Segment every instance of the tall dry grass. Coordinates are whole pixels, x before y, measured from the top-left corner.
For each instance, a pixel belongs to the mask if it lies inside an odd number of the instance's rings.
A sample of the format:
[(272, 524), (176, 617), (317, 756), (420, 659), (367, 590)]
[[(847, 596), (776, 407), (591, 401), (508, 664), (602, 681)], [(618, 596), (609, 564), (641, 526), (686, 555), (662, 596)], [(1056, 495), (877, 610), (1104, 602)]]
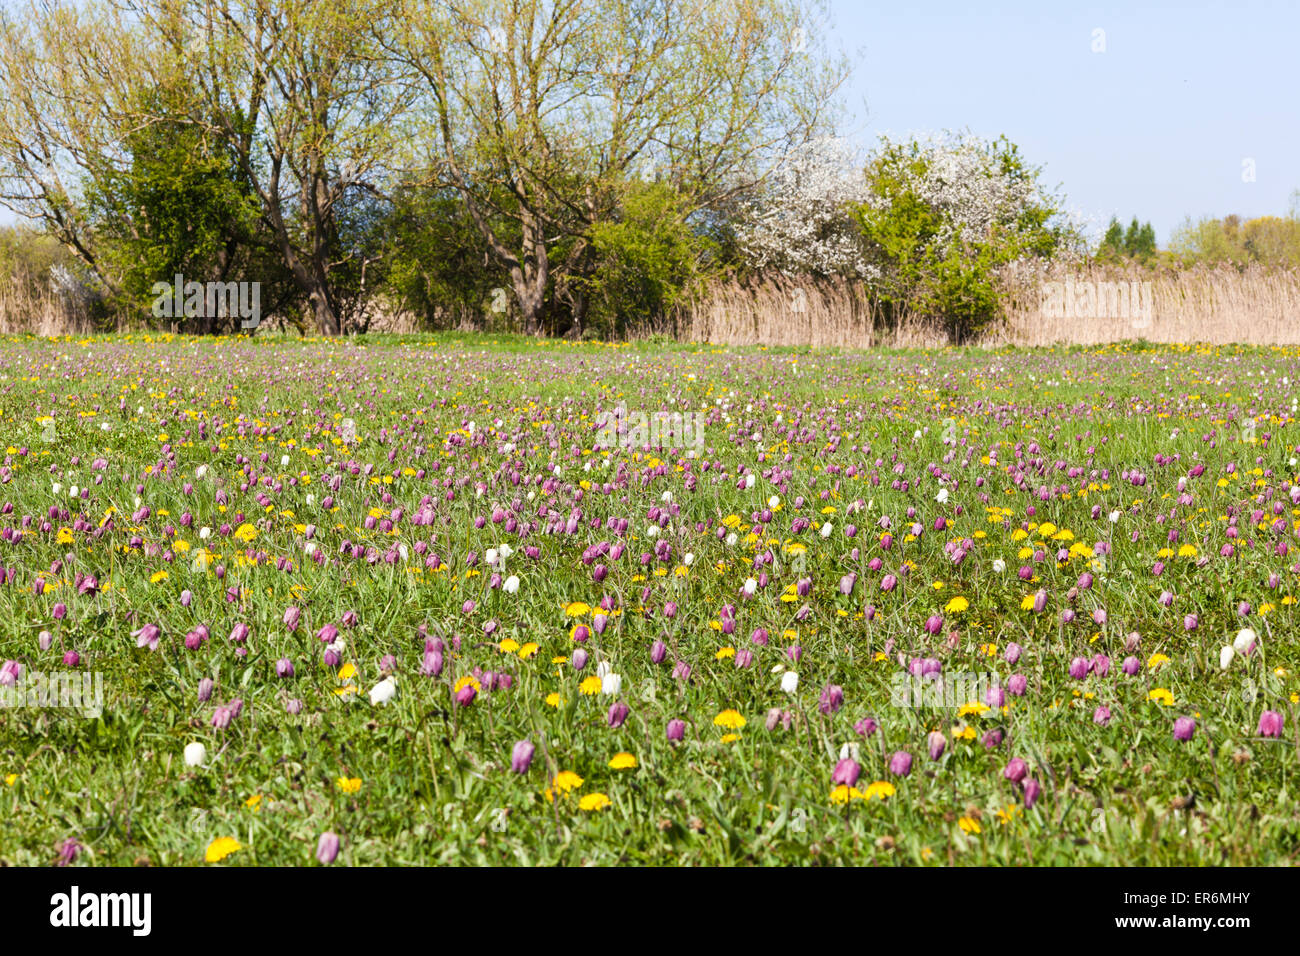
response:
[[(1007, 270), (1000, 276), (1005, 317), (987, 327), (972, 344), (983, 346), (1093, 345), (1136, 339), (1170, 343), (1300, 344), (1300, 271), (1253, 266), (1243, 270), (1225, 266), (1156, 271), (1091, 264), (1073, 266), (1057, 263), (1042, 268), (1024, 267)], [(905, 316), (890, 326), (865, 283), (771, 276), (748, 282), (725, 280), (710, 285), (679, 311), (672, 331), (683, 340), (730, 345), (834, 346), (846, 348), (936, 346), (948, 344), (944, 324), (924, 315)], [(1115, 287), (1129, 288), (1139, 284), (1132, 304), (1115, 295)], [(1074, 301), (1063, 310), (1058, 295), (1067, 282)], [(1054, 299), (1050, 283), (1058, 283)]]
[[(1009, 270), (1001, 276), (1005, 317), (987, 328), (974, 344), (985, 346), (1093, 345), (1135, 339), (1166, 343), (1251, 344), (1271, 345), (1300, 344), (1300, 269), (1280, 270), (1255, 265), (1243, 270), (1225, 266), (1149, 271), (1094, 264), (1074, 266), (1058, 264)], [(847, 280), (772, 275), (748, 281), (730, 279), (714, 282), (664, 320), (640, 332), (665, 334), (683, 341), (719, 344), (854, 348), (889, 347), (937, 347), (948, 343), (944, 324), (924, 315), (907, 315), (891, 324), (866, 284)], [(83, 335), (95, 330), (88, 305), (35, 282), (0, 282), (0, 334)], [(1085, 296), (1065, 313), (1049, 293), (1050, 283), (1068, 283), (1075, 290), (1141, 283), (1141, 309), (1118, 307), (1104, 294)], [(389, 306), (377, 305), (369, 322), (370, 331), (409, 332), (421, 327), (418, 317)], [(478, 327), (462, 319), (461, 328)]]
[(842, 279), (819, 279), (773, 275), (748, 282), (732, 279), (712, 283), (678, 311), (675, 323), (675, 336), (686, 341), (733, 345), (809, 346), (849, 348), (935, 346), (946, 343), (946, 334), (940, 324), (916, 315), (891, 325), (865, 283)]
[(95, 327), (88, 308), (82, 302), (21, 278), (0, 284), (0, 334), (33, 334), (49, 337), (64, 335), (83, 335), (94, 331)]
[[(1246, 344), (1275, 345), (1300, 344), (1300, 269), (1272, 269), (1255, 264), (1243, 270), (1226, 265), (1148, 271), (1093, 265), (1072, 268), (1057, 264), (1042, 270), (1016, 269), (1004, 274), (1006, 319), (988, 330), (983, 340), (988, 344), (1041, 345), (1064, 344), (1094, 345), (1130, 339), (1167, 343)], [(1142, 309), (1135, 315), (1111, 304), (1086, 303), (1064, 316), (1045, 292), (1047, 283), (1071, 281), (1080, 293), (1089, 284), (1094, 290), (1105, 284), (1144, 283)]]

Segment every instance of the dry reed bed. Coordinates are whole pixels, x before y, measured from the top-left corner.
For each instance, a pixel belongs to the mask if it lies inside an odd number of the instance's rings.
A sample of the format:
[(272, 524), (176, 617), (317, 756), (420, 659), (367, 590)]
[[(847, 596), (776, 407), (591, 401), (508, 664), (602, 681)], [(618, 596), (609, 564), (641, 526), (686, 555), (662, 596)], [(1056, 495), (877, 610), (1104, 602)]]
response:
[[(1165, 343), (1183, 343), (1287, 345), (1300, 343), (1300, 270), (1272, 270), (1257, 266), (1241, 270), (1226, 266), (1145, 272), (1093, 266), (1069, 269), (1058, 266), (1037, 274), (1005, 275), (1007, 318), (985, 338), (988, 343), (1032, 346), (1062, 344), (1092, 345), (1134, 339)], [(1141, 309), (1106, 308), (1096, 290), (1132, 285), (1138, 283)], [(1068, 281), (1075, 287), (1077, 308), (1065, 315), (1046, 287), (1049, 282), (1064, 284)], [(1094, 291), (1091, 303), (1078, 301), (1089, 287)]]
[[(1135, 339), (1169, 343), (1300, 344), (1300, 271), (1226, 267), (1147, 271), (1091, 265), (1070, 267), (1058, 264), (1042, 270), (1009, 270), (1002, 276), (1007, 317), (985, 331), (976, 344), (987, 346), (1093, 345)], [(677, 317), (676, 332), (682, 339), (728, 345), (819, 346), (862, 348), (877, 346), (938, 346), (947, 342), (942, 326), (921, 316), (904, 317), (891, 329), (864, 285), (845, 281), (771, 277), (747, 284), (731, 280), (711, 285)], [(1071, 291), (1070, 304), (1063, 306), (1063, 286)], [(1133, 298), (1126, 308), (1122, 300), (1126, 292)]]
[[(1243, 343), (1265, 345), (1300, 344), (1300, 270), (1219, 267), (1145, 271), (1096, 265), (1070, 266), (1055, 264), (1046, 268), (1009, 270), (1002, 275), (1006, 318), (984, 331), (975, 344), (983, 346), (1094, 345), (1136, 339), (1165, 343)], [(643, 332), (663, 332), (685, 341), (719, 344), (850, 348), (943, 346), (949, 341), (942, 325), (929, 317), (911, 314), (890, 325), (866, 284), (847, 280), (770, 276), (758, 280), (714, 282), (662, 324)], [(95, 330), (85, 308), (51, 291), (28, 292), (29, 284), (0, 285), (0, 334), (83, 335)], [(381, 308), (371, 321), (371, 331), (414, 332), (413, 317)]]

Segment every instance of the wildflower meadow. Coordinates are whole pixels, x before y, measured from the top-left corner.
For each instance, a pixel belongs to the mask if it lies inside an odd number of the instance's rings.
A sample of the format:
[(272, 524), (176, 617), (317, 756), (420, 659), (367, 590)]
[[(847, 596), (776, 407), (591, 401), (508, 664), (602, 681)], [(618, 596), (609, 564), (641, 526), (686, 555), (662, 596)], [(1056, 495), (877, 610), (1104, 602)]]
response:
[(4, 339), (0, 352), (0, 861), (11, 864), (183, 865), (568, 864), (1254, 865), (1292, 863), (1300, 851), (1300, 646), (1295, 595), (1300, 591), (1300, 349), (1120, 344), (1090, 348), (847, 351), (648, 343), (623, 344), (447, 334), (409, 336), (205, 338), (154, 334)]

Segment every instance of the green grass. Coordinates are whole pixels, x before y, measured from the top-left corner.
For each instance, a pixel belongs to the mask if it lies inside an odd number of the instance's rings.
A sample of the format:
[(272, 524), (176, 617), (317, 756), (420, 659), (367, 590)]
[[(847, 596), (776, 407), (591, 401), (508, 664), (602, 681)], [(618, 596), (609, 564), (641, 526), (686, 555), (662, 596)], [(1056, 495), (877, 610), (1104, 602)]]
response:
[[(1296, 509), (1288, 496), (1300, 437), (1292, 412), (1300, 350), (1145, 346), (1050, 350), (840, 351), (571, 343), (502, 336), (439, 335), (326, 340), (129, 337), (0, 340), (0, 526), (15, 529), (0, 545), (0, 656), (36, 673), (66, 673), (65, 652), (104, 682), (99, 714), (55, 707), (0, 707), (0, 861), (45, 866), (71, 838), (80, 864), (199, 865), (216, 838), (240, 843), (224, 864), (314, 865), (319, 835), (337, 832), (344, 864), (1291, 864), (1300, 850)], [(696, 455), (592, 450), (597, 411), (624, 401), (631, 409), (706, 411), (705, 447)], [(1023, 674), (1029, 689), (1004, 711), (902, 706), (893, 693), (911, 658), (939, 658), (946, 674)], [(604, 596), (618, 609), (575, 672), (572, 602), (595, 608)], [(454, 685), (477, 671), (509, 674), (513, 684), (457, 705)], [(832, 801), (832, 773), (844, 752), (861, 766), (860, 799)], [(506, 542), (518, 593), (492, 588), (484, 555)], [(1032, 807), (1002, 769), (1020, 757), (1043, 791)], [(423, 629), (449, 642), (440, 675), (423, 675)], [(1219, 650), (1249, 625), (1260, 645), (1222, 670)], [(622, 678), (616, 696), (579, 691), (602, 661)], [(318, 630), (338, 625), (346, 670), (324, 664)], [(392, 655), (397, 695), (384, 706), (367, 699)], [(1106, 653), (1111, 671), (1071, 680), (1070, 660)], [(646, 532), (667, 491), (680, 512), (654, 540)], [(527, 737), (537, 749), (527, 773), (511, 772), (511, 747)], [(767, 585), (745, 600), (740, 589), (767, 551)], [(215, 708), (238, 697), (245, 706), (224, 730), (211, 726)], [(1286, 716), (1280, 739), (1256, 733), (1265, 709)], [(523, 538), (492, 521), (493, 509), (537, 527)], [(132, 634), (151, 622), (162, 628), (157, 651), (139, 647)], [(584, 782), (553, 801), (545, 793), (562, 770)], [(622, 540), (627, 552), (583, 563), (585, 549)], [(818, 700), (829, 684), (843, 688), (843, 707), (824, 714)], [(186, 767), (181, 752), (196, 740), (207, 748), (203, 767)], [(548, 533), (548, 517), (566, 518), (582, 512), (574, 533)], [(893, 752), (913, 754), (910, 776), (890, 775)], [(671, 543), (669, 560), (639, 560), (658, 540)], [(1175, 741), (1173, 722), (1193, 716), (1196, 736)], [(375, 561), (339, 554), (345, 540), (373, 551)], [(796, 693), (783, 693), (778, 666), (800, 674)], [(928, 759), (927, 734), (945, 735), (942, 759)], [(906, 561), (910, 571), (892, 593), (879, 586)], [(239, 622), (252, 629), (241, 654), (228, 636)], [(606, 721), (615, 700), (631, 708), (619, 729)], [(880, 516), (891, 516), (894, 546), (882, 550)], [(967, 539), (970, 553), (954, 564), (944, 546)], [(724, 709), (744, 717), (741, 729), (714, 725)], [(426, 494), (434, 505), (430, 524), (412, 523)], [(211, 637), (195, 651), (183, 642), (201, 624)], [(1042, 614), (1022, 606), (1041, 588), (1048, 598)], [(722, 607), (735, 606), (735, 633), (723, 633)], [(80, 575), (94, 575), (102, 590), (78, 594)], [(303, 612), (294, 632), (281, 621), (290, 604)], [(671, 719), (686, 721), (683, 740), (666, 739)], [(634, 755), (634, 769), (610, 768), (616, 753)], [(1009, 642), (1024, 647), (1015, 667), (1003, 660)], [(202, 678), (216, 681), (211, 701), (197, 699)], [(1142, 665), (1131, 677), (1119, 668), (1130, 652)], [(757, 474), (754, 488), (737, 488), (743, 467)], [(608, 797), (604, 809), (580, 808), (593, 793)], [(909, 541), (909, 506), (925, 533)], [(1110, 726), (1093, 723), (1097, 705), (1111, 709)], [(276, 677), (280, 658), (294, 662), (293, 678)], [(609, 518), (631, 522), (624, 537), (607, 528)], [(323, 563), (307, 554), (309, 524)], [(770, 522), (754, 518), (777, 496)], [(391, 531), (377, 522), (403, 509)]]

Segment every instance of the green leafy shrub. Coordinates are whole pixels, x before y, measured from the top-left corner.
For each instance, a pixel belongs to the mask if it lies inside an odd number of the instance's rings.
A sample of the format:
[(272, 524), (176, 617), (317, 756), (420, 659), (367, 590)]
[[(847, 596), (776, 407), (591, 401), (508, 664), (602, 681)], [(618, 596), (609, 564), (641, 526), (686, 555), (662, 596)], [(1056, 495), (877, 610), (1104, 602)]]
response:
[(668, 315), (687, 293), (712, 269), (713, 241), (692, 223), (685, 200), (668, 184), (632, 181), (626, 185), (617, 214), (611, 220), (594, 223), (587, 232), (594, 261), (589, 273), (573, 281), (588, 299), (586, 329), (596, 328), (603, 337), (621, 337)]
[(1059, 199), (1039, 186), (1039, 169), (1024, 162), (1016, 146), (1003, 137), (989, 143), (966, 136), (948, 136), (936, 140), (884, 141), (865, 169), (870, 197), (853, 211), (878, 277), (874, 283), (886, 315), (895, 321), (918, 314), (940, 320), (953, 341), (968, 340), (1000, 315), (998, 270), (1017, 260), (1050, 258), (1075, 245), (1078, 236), (1063, 215)]

